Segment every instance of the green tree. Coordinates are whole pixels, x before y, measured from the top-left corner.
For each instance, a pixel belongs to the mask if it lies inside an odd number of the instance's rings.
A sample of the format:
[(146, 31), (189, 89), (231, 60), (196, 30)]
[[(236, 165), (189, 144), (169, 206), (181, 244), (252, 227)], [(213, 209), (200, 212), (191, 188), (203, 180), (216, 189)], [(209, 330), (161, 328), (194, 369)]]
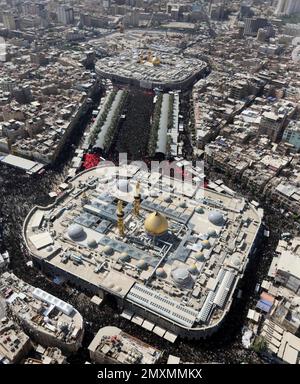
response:
[(264, 338), (265, 337), (259, 336), (257, 337), (256, 337), (252, 346), (252, 348), (256, 353), (260, 353), (264, 352), (267, 348), (267, 344)]

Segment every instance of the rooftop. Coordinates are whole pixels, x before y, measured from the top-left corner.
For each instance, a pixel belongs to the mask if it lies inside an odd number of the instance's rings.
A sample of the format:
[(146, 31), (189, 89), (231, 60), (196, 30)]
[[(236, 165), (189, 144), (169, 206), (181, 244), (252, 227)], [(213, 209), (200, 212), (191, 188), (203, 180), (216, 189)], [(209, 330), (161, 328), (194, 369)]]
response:
[(153, 64), (153, 59), (143, 51), (139, 52), (133, 52), (126, 52), (114, 57), (108, 57), (98, 60), (96, 64), (96, 72), (100, 75), (110, 78), (134, 79), (143, 82), (151, 82), (157, 85), (172, 84), (176, 85), (187, 80), (200, 73), (204, 69), (206, 68), (206, 63), (200, 60), (191, 58), (180, 57), (166, 53), (160, 56), (159, 64)]
[(35, 288), (24, 282), (11, 273), (5, 272), (0, 277), (0, 295), (5, 298), (7, 304), (14, 314), (20, 318), (23, 322), (27, 323), (32, 330), (36, 329), (40, 332), (54, 337), (67, 345), (75, 343), (83, 337), (83, 319), (77, 310), (69, 304), (38, 288)]
[[(233, 292), (247, 265), (248, 257), (260, 226), (261, 213), (242, 199), (201, 189), (199, 181), (192, 184), (180, 182), (154, 172), (150, 175), (136, 167), (99, 167), (80, 174), (72, 180), (63, 200), (56, 201), (52, 206), (33, 209), (24, 223), (24, 234), (28, 248), (33, 256), (55, 269), (57, 273), (66, 272), (74, 278), (83, 280), (100, 290), (106, 291), (138, 306), (146, 307), (155, 314), (184, 327), (204, 328), (218, 322), (229, 309)], [(133, 209), (135, 192), (137, 181), (141, 183), (141, 202), (138, 216)], [(123, 171), (127, 173), (128, 192), (121, 191), (119, 178)], [(123, 202), (123, 214), (124, 236), (120, 233), (118, 200)]]
[[(162, 355), (162, 352), (153, 347), (124, 332), (119, 328), (111, 326), (108, 326), (100, 329), (92, 341), (88, 348), (90, 352), (95, 353), (112, 358), (116, 363), (127, 364), (156, 364)], [(93, 355), (91, 357), (93, 360)]]
[(4, 321), (2, 320), (0, 324), (0, 363), (17, 363), (23, 355), (29, 351), (31, 347), (30, 343), (29, 338), (14, 322), (10, 321)]

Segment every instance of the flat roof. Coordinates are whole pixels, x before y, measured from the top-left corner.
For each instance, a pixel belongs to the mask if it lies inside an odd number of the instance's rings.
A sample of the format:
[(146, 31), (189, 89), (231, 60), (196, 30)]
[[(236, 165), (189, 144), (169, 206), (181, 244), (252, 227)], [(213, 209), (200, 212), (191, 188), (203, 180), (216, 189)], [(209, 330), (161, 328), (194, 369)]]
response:
[(39, 250), (49, 245), (52, 245), (53, 243), (53, 239), (48, 231), (47, 232), (41, 233), (31, 236), (29, 239), (33, 244), (36, 248), (38, 250)]
[(169, 355), (168, 359), (167, 364), (179, 364), (180, 362), (180, 358), (176, 356), (172, 355)]
[(43, 168), (43, 165), (37, 162), (26, 159), (14, 155), (8, 154), (10, 155), (3, 156), (0, 160), (3, 163), (22, 169), (26, 171), (29, 171), (33, 169), (38, 165), (40, 165), (40, 169)]
[(175, 22), (170, 22), (162, 25), (163, 28), (180, 29), (196, 30), (195, 29), (195, 25), (194, 23), (182, 22), (177, 22), (173, 21)]
[(91, 353), (97, 351), (114, 359), (120, 363), (129, 362), (133, 352), (141, 354), (140, 360), (135, 363), (145, 364), (149, 363), (153, 364), (160, 358), (162, 354), (159, 350), (124, 332), (119, 328), (112, 326), (107, 326), (100, 329), (90, 344), (88, 348)]
[(291, 364), (295, 364), (297, 363), (299, 359), (300, 347), (300, 338), (297, 337), (289, 332), (284, 332), (278, 352), (278, 357), (282, 359), (286, 362)]
[(300, 257), (290, 251), (283, 251), (281, 255), (279, 256), (277, 264), (277, 270), (281, 270), (290, 274), (300, 279)]

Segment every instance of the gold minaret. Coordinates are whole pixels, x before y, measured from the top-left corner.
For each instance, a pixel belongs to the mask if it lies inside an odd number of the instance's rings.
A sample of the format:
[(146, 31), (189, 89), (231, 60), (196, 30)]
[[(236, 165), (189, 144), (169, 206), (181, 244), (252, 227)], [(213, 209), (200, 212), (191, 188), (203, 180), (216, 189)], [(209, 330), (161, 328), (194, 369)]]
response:
[(140, 181), (137, 181), (136, 186), (134, 200), (134, 214), (137, 216), (139, 216), (140, 208), (141, 199), (140, 188)]
[(147, 61), (151, 63), (153, 58), (152, 53), (151, 49), (150, 51), (149, 49), (147, 56)]
[(119, 234), (122, 238), (123, 237), (125, 236), (124, 225), (124, 217), (123, 206), (123, 202), (120, 200), (118, 200), (117, 209), (117, 218), (118, 216), (117, 223)]

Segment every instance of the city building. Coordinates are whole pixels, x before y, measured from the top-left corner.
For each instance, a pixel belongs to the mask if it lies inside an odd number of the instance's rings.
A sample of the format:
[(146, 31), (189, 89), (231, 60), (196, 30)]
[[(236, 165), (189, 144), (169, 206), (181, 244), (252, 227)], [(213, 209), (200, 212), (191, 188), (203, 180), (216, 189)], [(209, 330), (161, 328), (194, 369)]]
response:
[(203, 149), (206, 144), (216, 138), (218, 134), (222, 131), (227, 124), (240, 114), (258, 92), (262, 90), (265, 84), (264, 82), (254, 77), (242, 74), (237, 77), (230, 74), (222, 73), (218, 71), (212, 71), (208, 77), (200, 80), (194, 85), (192, 94), (193, 100), (193, 110), (191, 126), (191, 130), (195, 137), (195, 143), (197, 147)]
[[(2, 80), (0, 86), (3, 92), (3, 103), (0, 108), (0, 144), (1, 152), (23, 158), (25, 162), (29, 160), (44, 164), (53, 163), (59, 155), (66, 141), (90, 108), (91, 98), (99, 89), (99, 84), (95, 75), (90, 71), (85, 69), (81, 62), (86, 57), (81, 53), (71, 54), (67, 56), (58, 49), (49, 50), (47, 46), (37, 53), (33, 54), (29, 48), (20, 49), (8, 62), (4, 63), (0, 70)], [(27, 71), (34, 71), (35, 76), (28, 76)], [(24, 76), (28, 78), (23, 82)]]
[(299, 184), (300, 174), (296, 171), (294, 177), (290, 178), (281, 177), (277, 177), (271, 180), (266, 187), (265, 193), (273, 203), (275, 203), (279, 206), (297, 215), (300, 213), (300, 189)]
[(267, 19), (259, 17), (255, 17), (251, 18), (245, 18), (244, 23), (244, 35), (247, 36), (256, 36), (258, 31), (260, 28), (264, 28), (268, 23)]
[(294, 150), (299, 151), (300, 149), (300, 126), (299, 122), (293, 120), (291, 121), (290, 121), (283, 134), (282, 140), (287, 142), (292, 145), (296, 149)]
[(124, 332), (119, 328), (111, 326), (108, 326), (100, 329), (92, 341), (88, 348), (89, 350), (91, 360), (95, 363), (100, 364), (154, 364), (159, 363), (163, 353), (156, 349), (136, 338)]
[(15, 322), (9, 320), (5, 319), (0, 320), (0, 364), (15, 364), (20, 362), (22, 358), (26, 356), (32, 347), (29, 337), (19, 328)]
[(275, 15), (281, 16), (282, 15), (290, 16), (291, 15), (300, 12), (300, 1), (298, 0), (278, 0), (278, 3), (275, 11)]
[(284, 27), (283, 31), (285, 35), (293, 36), (297, 37), (300, 36), (300, 25), (298, 24), (287, 23)]
[[(118, 53), (114, 52), (112, 57), (105, 57), (96, 62), (96, 73), (100, 76), (109, 79), (118, 84), (131, 85), (147, 89), (153, 89), (158, 88), (164, 90), (174, 90), (185, 89), (191, 86), (198, 80), (205, 75), (208, 68), (207, 64), (203, 61), (198, 59), (179, 56), (176, 49), (173, 54), (173, 49), (166, 44), (166, 41), (160, 43), (156, 42), (150, 43), (155, 38), (151, 33), (146, 43), (145, 39), (133, 32), (126, 33), (127, 40), (122, 37), (118, 39), (118, 35), (111, 37), (111, 44), (123, 44)], [(148, 46), (144, 50), (136, 48), (137, 44), (142, 44)], [(159, 36), (160, 40), (164, 34), (160, 34)], [(123, 47), (127, 45), (126, 49)]]
[(38, 356), (32, 357), (27, 358), (22, 362), (27, 365), (30, 364), (36, 365), (37, 364), (66, 364), (67, 362), (66, 358), (67, 357), (62, 354), (61, 350), (55, 347), (49, 347), (45, 348), (40, 345), (38, 345), (35, 350), (35, 354)]
[(300, 364), (300, 338), (297, 336), (300, 328), (300, 279), (299, 271), (300, 249), (300, 241), (299, 237), (291, 238), (290, 233), (285, 233), (279, 241), (276, 250), (276, 254), (273, 259), (267, 277), (262, 283), (259, 292), (260, 298), (256, 305), (256, 310), (251, 310), (255, 316), (248, 316), (250, 321), (249, 327), (254, 335), (253, 345), (255, 349), (256, 342), (262, 343), (263, 346), (261, 352), (269, 357), (269, 361), (276, 363)]
[[(170, 363), (179, 364), (181, 360), (236, 363), (270, 362), (300, 364), (300, 274), (299, 270), (300, 188), (299, 120), (300, 90), (299, 0), (210, 1), (98, 0), (0, 0), (0, 184), (1, 190), (0, 247), (0, 363), (58, 364), (86, 362), (89, 351), (92, 363), (159, 363), (162, 352), (114, 327), (101, 328), (89, 346), (82, 344), (85, 321), (90, 331), (95, 331), (95, 316), (106, 324), (118, 323), (154, 343), (156, 335), (172, 343), (178, 338), (195, 339), (205, 338), (220, 330), (202, 349), (201, 342), (187, 344), (182, 340), (173, 347), (163, 341)], [(147, 166), (142, 163), (112, 167), (104, 159), (116, 160), (117, 154), (125, 151), (136, 160), (145, 159)], [(5, 249), (13, 256), (9, 268), (19, 276), (28, 272), (27, 280), (48, 292), (29, 285), (8, 272), (9, 256)], [(148, 172), (152, 159), (175, 159)], [(241, 314), (240, 307), (249, 312), (231, 325), (229, 310), (234, 320)], [(52, 202), (48, 207), (32, 206), (45, 198)], [(27, 214), (23, 227), (24, 241), (20, 242), (18, 228)], [(35, 177), (22, 175), (7, 166), (18, 168)], [(117, 313), (111, 323), (104, 318), (113, 311)], [(252, 262), (253, 273), (245, 273), (247, 265)], [(218, 341), (218, 353), (209, 353)], [(73, 305), (83, 310), (84, 321)], [(285, 232), (274, 250), (281, 231)], [(258, 244), (263, 235), (269, 239)], [(26, 205), (33, 207), (28, 214)], [(240, 330), (244, 336), (236, 338)]]
[(157, 55), (153, 55), (152, 50), (138, 52), (134, 54), (131, 52), (125, 53), (120, 56), (104, 58), (96, 62), (96, 73), (100, 76), (109, 79), (118, 84), (125, 84), (137, 86), (143, 88), (150, 89), (159, 88), (165, 90), (171, 90), (186, 89), (202, 77), (206, 72), (207, 68), (207, 64), (200, 60), (189, 58), (182, 58), (179, 60), (176, 56), (164, 54), (163, 60)]
[(282, 138), (283, 133), (286, 126), (289, 118), (292, 118), (297, 110), (297, 104), (293, 103), (283, 100), (282, 102), (274, 105), (270, 108), (267, 107), (263, 113), (260, 121), (258, 133), (260, 135), (266, 135), (274, 142), (275, 142)]
[(271, 140), (275, 142), (282, 136), (283, 128), (285, 121), (286, 121), (284, 115), (280, 115), (276, 114), (273, 112), (264, 112), (262, 116), (258, 133), (260, 135), (267, 135)]
[(58, 22), (59, 22), (65, 25), (72, 24), (74, 21), (74, 12), (73, 8), (68, 6), (62, 5), (63, 6), (59, 6), (57, 12)]
[(278, 353), (278, 357), (282, 359), (285, 363), (294, 364), (299, 364), (300, 362), (300, 338), (299, 338), (292, 334), (288, 332), (284, 332), (283, 335), (279, 349)]
[(253, 10), (251, 9), (250, 5), (246, 4), (247, 3), (242, 2), (241, 6), (240, 4), (239, 19), (243, 20), (245, 18), (249, 18), (253, 16), (254, 14)]
[(217, 4), (212, 7), (210, 12), (210, 16), (212, 20), (223, 20), (225, 16), (225, 8), (224, 4)]
[(8, 265), (10, 261), (9, 253), (7, 251), (2, 253), (0, 251), (0, 272), (2, 272), (7, 269)]
[(296, 293), (300, 296), (300, 243), (299, 238), (295, 238), (288, 249), (281, 252), (276, 261), (275, 268), (275, 272), (274, 281), (286, 287)]
[(17, 324), (35, 341), (47, 347), (49, 346), (56, 347), (67, 353), (72, 353), (78, 350), (81, 345), (84, 332), (83, 323), (83, 319), (77, 310), (69, 304), (46, 292), (38, 288), (33, 287), (19, 279), (13, 274), (5, 271), (0, 277), (0, 295), (5, 298), (7, 306), (7, 316), (13, 320)]
[(8, 11), (6, 11), (2, 13), (4, 27), (8, 29), (9, 30), (15, 30), (17, 25), (16, 21), (17, 21), (15, 16), (12, 12)]

